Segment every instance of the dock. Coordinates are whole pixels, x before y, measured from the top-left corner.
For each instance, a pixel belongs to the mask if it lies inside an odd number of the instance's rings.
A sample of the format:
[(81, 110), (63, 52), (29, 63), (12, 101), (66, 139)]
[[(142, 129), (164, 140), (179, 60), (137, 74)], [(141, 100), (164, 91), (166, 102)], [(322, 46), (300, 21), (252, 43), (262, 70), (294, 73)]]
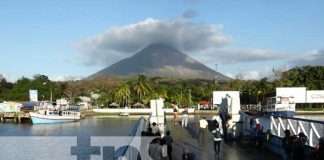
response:
[(239, 140), (226, 142), (222, 141), (221, 148), (220, 156), (216, 158), (213, 146), (213, 135), (208, 132), (205, 143), (204, 145), (197, 141), (198, 125), (198, 121), (191, 119), (188, 124), (188, 127), (186, 128), (181, 127), (179, 124), (173, 124), (167, 121), (167, 130), (170, 130), (172, 136), (174, 140), (173, 146), (173, 150), (172, 154), (173, 160), (182, 160), (182, 156), (183, 148), (187, 148), (190, 152), (194, 153), (196, 159), (204, 159), (208, 160), (215, 159), (215, 160), (219, 159), (242, 160), (278, 160), (282, 158), (269, 151), (264, 149), (256, 149), (253, 145), (245, 143), (241, 143)]
[(0, 122), (4, 122), (3, 123), (7, 121), (9, 119), (10, 119), (17, 123), (21, 123), (23, 119), (24, 120), (25, 119), (30, 120), (30, 116), (29, 113), (19, 112), (17, 113), (0, 113)]

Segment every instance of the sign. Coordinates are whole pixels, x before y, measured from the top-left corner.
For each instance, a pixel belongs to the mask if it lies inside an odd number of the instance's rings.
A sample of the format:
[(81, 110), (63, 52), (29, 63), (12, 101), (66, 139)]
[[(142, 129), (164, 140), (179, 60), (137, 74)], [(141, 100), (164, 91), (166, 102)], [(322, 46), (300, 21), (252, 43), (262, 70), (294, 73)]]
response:
[(291, 97), (291, 101), (295, 102), (296, 103), (306, 103), (306, 87), (292, 87), (282, 88), (278, 87), (280, 88), (276, 88), (276, 97)]
[(38, 90), (29, 90), (29, 95), (30, 101), (37, 102), (38, 100)]
[(307, 92), (307, 103), (324, 103), (324, 90), (310, 90), (308, 91)]

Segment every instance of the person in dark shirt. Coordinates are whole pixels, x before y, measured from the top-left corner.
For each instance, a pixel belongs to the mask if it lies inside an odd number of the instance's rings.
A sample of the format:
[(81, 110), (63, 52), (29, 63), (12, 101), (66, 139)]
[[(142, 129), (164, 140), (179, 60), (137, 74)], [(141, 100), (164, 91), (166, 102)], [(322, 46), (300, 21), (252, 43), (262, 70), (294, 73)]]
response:
[(305, 143), (307, 142), (307, 138), (303, 132), (301, 132), (298, 134), (298, 138), (294, 141), (294, 160), (304, 160), (305, 158), (305, 152), (304, 154), (305, 148)]
[(195, 160), (195, 155), (186, 148), (183, 149), (182, 160)]
[(316, 147), (316, 151), (317, 155), (316, 159), (319, 160), (324, 160), (324, 137), (322, 137), (319, 139), (319, 143)]

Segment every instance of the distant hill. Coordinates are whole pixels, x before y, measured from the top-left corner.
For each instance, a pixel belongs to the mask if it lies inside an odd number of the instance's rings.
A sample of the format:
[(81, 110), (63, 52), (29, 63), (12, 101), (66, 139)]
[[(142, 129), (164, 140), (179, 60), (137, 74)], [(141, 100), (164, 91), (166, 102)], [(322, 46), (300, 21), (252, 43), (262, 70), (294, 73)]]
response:
[[(215, 79), (215, 71), (209, 68), (203, 64), (187, 55), (174, 48), (167, 45), (159, 44), (152, 44), (143, 49), (132, 56), (124, 59), (108, 67), (103, 69), (96, 73), (90, 76), (89, 78), (93, 78), (99, 76), (121, 76), (123, 77), (134, 76), (142, 74), (151, 77), (172, 77), (186, 79)], [(221, 81), (230, 80), (230, 78), (218, 72), (217, 73), (217, 79)]]

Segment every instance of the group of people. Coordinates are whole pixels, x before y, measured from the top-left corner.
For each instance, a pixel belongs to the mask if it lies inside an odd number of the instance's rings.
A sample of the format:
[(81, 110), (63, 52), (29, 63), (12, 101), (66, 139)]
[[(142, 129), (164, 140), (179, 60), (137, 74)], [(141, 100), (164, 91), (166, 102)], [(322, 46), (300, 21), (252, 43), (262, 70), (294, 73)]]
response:
[(170, 131), (167, 131), (165, 136), (162, 138), (155, 138), (151, 143), (149, 146), (149, 153), (150, 157), (154, 160), (172, 160), (172, 147), (173, 139), (170, 135)]
[[(183, 127), (187, 127), (188, 125), (189, 111), (188, 106), (184, 106), (184, 108), (182, 114), (181, 126)], [(174, 117), (173, 118), (173, 123), (176, 124), (178, 120), (178, 116), (179, 108), (177, 104), (172, 104)]]
[(198, 142), (204, 145), (205, 143), (205, 138), (209, 127), (213, 136), (213, 147), (215, 152), (215, 156), (219, 156), (220, 154), (221, 143), (223, 139), (224, 135), (224, 133), (222, 127), (219, 125), (223, 123), (222, 122), (221, 118), (218, 116), (214, 116), (210, 124), (212, 126), (208, 127), (208, 123), (206, 119), (206, 117), (204, 117), (200, 120), (199, 121), (198, 141)]
[[(305, 146), (308, 140), (306, 136), (303, 132), (301, 132), (297, 135), (291, 135), (290, 130), (285, 130), (284, 133), (285, 133), (285, 137), (282, 139), (282, 143), (285, 151), (285, 155), (284, 156), (286, 160), (292, 160), (290, 159), (297, 160), (304, 160), (306, 159), (305, 150)], [(316, 160), (324, 160), (324, 139), (323, 137), (318, 141), (320, 141), (318, 145), (315, 147), (316, 151), (310, 155), (309, 159)]]

